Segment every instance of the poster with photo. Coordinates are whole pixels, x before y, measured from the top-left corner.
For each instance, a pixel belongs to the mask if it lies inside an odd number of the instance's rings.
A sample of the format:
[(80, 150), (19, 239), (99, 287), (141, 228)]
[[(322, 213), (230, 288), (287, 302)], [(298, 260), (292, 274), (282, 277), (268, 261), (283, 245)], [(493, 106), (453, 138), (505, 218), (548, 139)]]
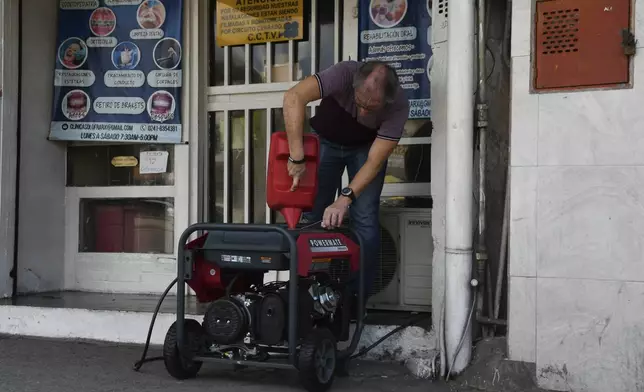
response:
[(52, 117), (49, 140), (102, 142), (180, 143), (182, 138), (181, 113), (182, 69), (182, 36), (183, 0), (59, 0), (58, 29)]
[(359, 0), (359, 37), (358, 56), (361, 61), (384, 61), (396, 69), (402, 86), (406, 92), (409, 99), (409, 119), (425, 119), (431, 117), (431, 101), (430, 74), (432, 63), (431, 32), (432, 0)]

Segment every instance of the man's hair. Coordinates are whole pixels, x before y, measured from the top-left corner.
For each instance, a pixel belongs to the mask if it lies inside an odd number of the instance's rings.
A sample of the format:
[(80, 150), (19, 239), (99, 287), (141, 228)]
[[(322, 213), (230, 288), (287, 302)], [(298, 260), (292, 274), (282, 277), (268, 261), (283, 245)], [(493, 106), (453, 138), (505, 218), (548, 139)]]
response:
[(385, 77), (383, 82), (382, 89), (384, 96), (385, 103), (392, 103), (395, 99), (399, 86), (399, 79), (395, 69), (388, 65), (387, 63), (379, 61), (369, 61), (361, 64), (354, 76), (353, 85), (354, 88), (359, 88), (373, 71), (380, 67), (385, 68)]

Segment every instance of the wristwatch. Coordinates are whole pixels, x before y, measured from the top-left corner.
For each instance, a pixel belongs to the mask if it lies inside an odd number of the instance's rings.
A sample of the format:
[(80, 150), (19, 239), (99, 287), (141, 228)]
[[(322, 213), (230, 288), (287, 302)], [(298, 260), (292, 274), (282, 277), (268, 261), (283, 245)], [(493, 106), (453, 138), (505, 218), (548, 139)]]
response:
[(349, 198), (353, 201), (357, 200), (356, 199), (355, 195), (352, 189), (348, 187), (346, 187), (342, 189), (340, 193), (341, 195)]

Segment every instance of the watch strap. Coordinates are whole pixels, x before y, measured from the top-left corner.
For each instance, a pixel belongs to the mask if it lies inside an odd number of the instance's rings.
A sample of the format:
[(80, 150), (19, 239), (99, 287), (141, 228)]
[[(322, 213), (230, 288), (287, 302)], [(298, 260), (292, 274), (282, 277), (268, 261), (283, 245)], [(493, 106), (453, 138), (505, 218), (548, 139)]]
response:
[[(342, 189), (340, 194), (343, 196), (350, 198), (353, 201), (357, 200), (355, 194), (352, 189), (347, 187)], [(347, 191), (347, 194), (345, 194), (345, 191)]]

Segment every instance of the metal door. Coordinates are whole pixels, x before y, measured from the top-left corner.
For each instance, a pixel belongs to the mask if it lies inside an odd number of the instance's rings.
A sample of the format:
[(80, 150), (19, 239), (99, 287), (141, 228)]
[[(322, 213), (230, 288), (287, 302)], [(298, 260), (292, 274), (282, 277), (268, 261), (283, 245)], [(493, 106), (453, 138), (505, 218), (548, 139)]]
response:
[[(281, 106), (284, 92), (300, 80), (341, 60), (343, 2), (339, 0), (310, 0), (305, 7), (305, 20), (308, 24), (308, 37), (301, 41), (257, 44), (231, 47), (218, 47), (215, 42), (216, 2), (211, 0), (210, 9), (209, 45), (210, 53), (210, 86), (207, 90), (208, 100), (207, 106), (209, 122), (208, 137), (209, 150), (207, 162), (203, 162), (206, 174), (204, 179), (207, 199), (204, 203), (208, 220), (214, 222), (253, 223), (270, 223), (279, 219), (267, 209), (265, 195), (266, 163), (271, 132), (284, 129)], [(318, 102), (314, 102), (308, 107), (307, 118), (314, 115)]]

